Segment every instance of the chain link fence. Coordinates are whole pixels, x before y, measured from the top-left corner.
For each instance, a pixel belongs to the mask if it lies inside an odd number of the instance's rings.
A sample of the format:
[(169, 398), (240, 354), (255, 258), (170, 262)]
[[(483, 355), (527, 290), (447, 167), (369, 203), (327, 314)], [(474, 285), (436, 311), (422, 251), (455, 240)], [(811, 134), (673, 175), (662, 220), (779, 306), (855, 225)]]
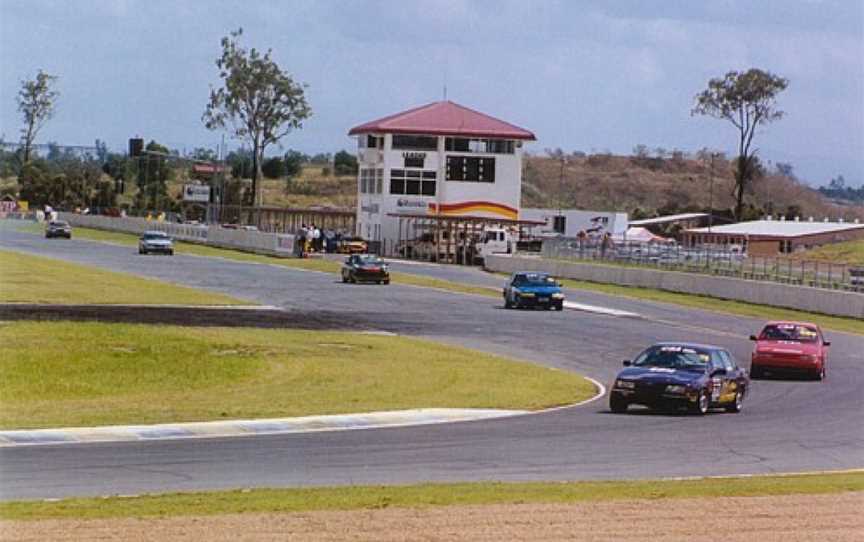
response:
[(667, 270), (708, 274), (753, 280), (774, 282), (864, 293), (864, 266), (851, 266), (846, 264), (789, 258), (772, 258), (750, 257), (740, 251), (715, 246), (683, 247), (677, 244), (603, 242), (565, 238), (544, 240), (542, 254), (545, 258), (575, 261), (597, 261), (617, 265), (647, 267)]

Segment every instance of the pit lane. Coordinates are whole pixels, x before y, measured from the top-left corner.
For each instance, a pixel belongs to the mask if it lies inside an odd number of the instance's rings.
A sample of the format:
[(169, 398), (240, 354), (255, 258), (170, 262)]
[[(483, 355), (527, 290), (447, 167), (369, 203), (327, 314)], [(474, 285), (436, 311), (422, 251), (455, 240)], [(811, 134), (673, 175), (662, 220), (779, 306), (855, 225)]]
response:
[[(756, 381), (742, 414), (716, 414), (703, 418), (636, 413), (622, 416), (609, 414), (603, 402), (522, 418), (460, 423), (433, 427), (388, 429), (343, 433), (184, 441), (79, 445), (0, 451), (0, 498), (10, 499), (173, 491), (243, 487), (476, 480), (569, 480), (766, 473), (857, 468), (864, 464), (864, 426), (859, 422), (863, 404), (861, 366), (864, 337), (828, 332), (833, 344), (827, 382)], [(620, 359), (629, 358), (648, 343), (660, 340), (690, 340), (727, 346), (745, 366), (751, 344), (745, 339), (762, 321), (594, 294), (569, 295), (571, 299), (640, 313), (642, 320), (576, 312), (506, 311), (497, 299), (405, 286), (343, 285), (335, 275), (288, 269), (284, 267), (179, 255), (172, 257), (138, 256), (133, 248), (75, 240), (50, 240), (16, 231), (6, 223), (0, 227), (0, 248), (8, 248), (226, 293), (255, 302), (313, 314), (319, 310), (348, 320), (372, 317), (375, 329), (436, 339), (579, 372), (607, 383), (620, 368)], [(502, 280), (472, 270), (406, 265), (402, 272), (456, 275), (499, 286)]]

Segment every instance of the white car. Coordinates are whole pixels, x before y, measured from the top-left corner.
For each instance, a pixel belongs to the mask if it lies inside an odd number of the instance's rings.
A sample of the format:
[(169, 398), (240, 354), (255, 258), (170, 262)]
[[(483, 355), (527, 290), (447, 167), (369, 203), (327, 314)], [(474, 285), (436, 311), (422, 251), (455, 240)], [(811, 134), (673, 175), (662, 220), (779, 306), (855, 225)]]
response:
[(162, 254), (173, 255), (174, 251), (173, 246), (173, 241), (166, 233), (159, 231), (145, 231), (139, 239), (139, 254), (162, 253)]

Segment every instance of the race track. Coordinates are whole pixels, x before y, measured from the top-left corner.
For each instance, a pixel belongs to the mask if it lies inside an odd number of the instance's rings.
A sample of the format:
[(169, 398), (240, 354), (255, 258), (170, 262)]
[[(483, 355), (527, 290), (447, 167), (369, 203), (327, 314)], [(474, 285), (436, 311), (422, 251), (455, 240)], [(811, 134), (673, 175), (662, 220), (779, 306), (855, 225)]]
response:
[[(745, 474), (862, 468), (864, 463), (863, 393), (864, 337), (828, 331), (833, 345), (826, 382), (756, 380), (742, 414), (712, 414), (705, 418), (645, 413), (611, 415), (604, 398), (580, 407), (514, 418), (419, 427), (244, 438), (0, 448), (0, 499), (18, 499), (230, 488), (489, 480), (573, 480)], [(570, 300), (639, 313), (641, 318), (618, 317), (568, 310), (563, 312), (505, 311), (498, 299), (405, 286), (345, 285), (335, 275), (292, 270), (285, 267), (188, 256), (139, 256), (134, 248), (76, 240), (46, 240), (40, 236), (16, 232), (9, 222), (0, 225), (0, 247), (126, 272), (234, 295), (254, 302), (302, 311), (321, 310), (343, 315), (346, 322), (372, 322), (371, 328), (458, 344), (579, 372), (608, 384), (625, 360), (656, 340), (689, 340), (727, 346), (744, 366), (749, 366), (750, 334), (758, 330), (761, 321), (591, 293), (567, 292)], [(427, 265), (396, 264), (393, 269), (478, 284), (499, 285), (503, 280), (474, 269)]]

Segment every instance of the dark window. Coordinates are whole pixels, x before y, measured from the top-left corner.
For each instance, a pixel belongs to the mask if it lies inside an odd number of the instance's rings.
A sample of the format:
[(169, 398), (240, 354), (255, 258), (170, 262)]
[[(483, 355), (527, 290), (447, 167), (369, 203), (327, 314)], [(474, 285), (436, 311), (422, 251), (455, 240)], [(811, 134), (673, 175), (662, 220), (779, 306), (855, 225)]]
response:
[(553, 230), (557, 233), (564, 234), (566, 230), (566, 216), (555, 216), (553, 222)]
[(488, 139), (448, 138), (447, 138), (445, 140), (445, 150), (455, 152), (489, 153), (500, 154), (513, 154), (515, 149), (514, 141), (510, 140)]
[(422, 174), (423, 179), (432, 179), (432, 180), (436, 179), (436, 175), (437, 176), (435, 171), (423, 171)]
[(400, 194), (400, 195), (405, 193), (405, 183), (404, 179), (398, 178), (391, 178), (390, 189), (390, 194)]
[(465, 152), (469, 152), (469, 139), (461, 138), (445, 138), (445, 149), (448, 151)]
[(408, 178), (420, 178), (421, 176), (421, 171), (413, 170), (409, 170), (405, 171), (405, 176)]
[(391, 177), (391, 194), (395, 194), (432, 196), (436, 196), (436, 171), (429, 171), (392, 169), (390, 173)]
[(392, 149), (411, 149), (435, 151), (437, 150), (437, 137), (431, 136), (407, 135), (392, 135)]
[(424, 180), (421, 186), (422, 195), (427, 196), (436, 196), (436, 183), (433, 179), (432, 181)]
[(406, 188), (405, 195), (420, 195), (420, 180), (412, 180), (410, 179), (406, 181)]
[(415, 155), (410, 157), (405, 157), (404, 162), (404, 167), (409, 168), (423, 168), (425, 161), (425, 156), (416, 157)]

